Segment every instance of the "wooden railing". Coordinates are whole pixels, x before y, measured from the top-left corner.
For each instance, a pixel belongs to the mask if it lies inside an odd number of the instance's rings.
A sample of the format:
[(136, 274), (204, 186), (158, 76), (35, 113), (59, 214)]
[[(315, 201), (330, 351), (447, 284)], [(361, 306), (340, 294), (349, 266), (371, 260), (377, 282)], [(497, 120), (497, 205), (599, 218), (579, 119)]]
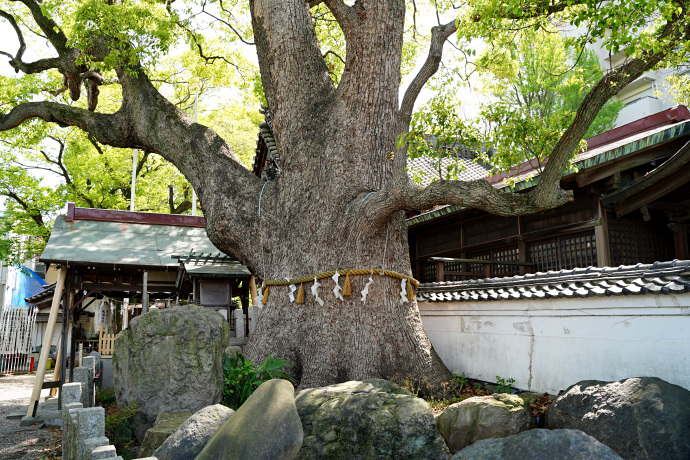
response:
[(117, 334), (103, 334), (103, 326), (101, 324), (99, 334), (99, 344), (98, 349), (101, 357), (112, 357), (114, 350), (114, 344)]

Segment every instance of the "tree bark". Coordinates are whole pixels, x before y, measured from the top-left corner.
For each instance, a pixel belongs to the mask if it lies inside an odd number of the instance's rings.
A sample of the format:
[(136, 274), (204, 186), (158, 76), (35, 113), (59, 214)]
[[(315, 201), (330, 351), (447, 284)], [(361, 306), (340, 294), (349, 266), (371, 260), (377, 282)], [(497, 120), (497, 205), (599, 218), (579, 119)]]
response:
[[(339, 2), (327, 2), (337, 16), (348, 18), (343, 27), (348, 42), (345, 70), (337, 91), (333, 86), (313, 32), (307, 4), (299, 0), (280, 2), (252, 1), (255, 36), (266, 97), (272, 112), (274, 131), (282, 163), (281, 176), (266, 185), (262, 193), (259, 233), (255, 246), (260, 252), (260, 262), (252, 268), (264, 279), (295, 278), (338, 269), (385, 269), (411, 275), (406, 227), (403, 212), (392, 213), (386, 221), (374, 226), (364, 213), (370, 203), (362, 200), (370, 193), (381, 193), (395, 182), (390, 154), (395, 149), (404, 7), (401, 1), (362, 1), (351, 7)], [(245, 351), (255, 360), (263, 360), (268, 354), (289, 360), (302, 387), (319, 386), (348, 380), (404, 374), (443, 377), (448, 372), (434, 353), (426, 336), (415, 301), (400, 302), (400, 280), (375, 274), (364, 305), (360, 294), (370, 276), (351, 276), (352, 296), (337, 300), (332, 291), (335, 284), (331, 279), (320, 280), (319, 295), (326, 305), (317, 303), (311, 293), (312, 282), (304, 283), (305, 304), (290, 303), (288, 287), (271, 286), (260, 320)], [(289, 80), (304, 79), (296, 88)], [(250, 211), (258, 218), (258, 207)], [(286, 36), (274, 33), (284, 29)]]

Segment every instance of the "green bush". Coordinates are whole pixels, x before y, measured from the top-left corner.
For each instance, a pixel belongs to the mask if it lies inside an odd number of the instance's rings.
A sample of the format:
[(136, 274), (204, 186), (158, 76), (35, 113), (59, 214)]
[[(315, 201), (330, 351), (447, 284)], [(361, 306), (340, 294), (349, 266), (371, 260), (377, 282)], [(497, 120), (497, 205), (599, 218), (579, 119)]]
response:
[(132, 430), (131, 418), (137, 413), (138, 408), (135, 402), (128, 406), (120, 408), (115, 408), (106, 415), (105, 420), (105, 435), (116, 448), (117, 452), (125, 458), (132, 458), (135, 452), (131, 452), (136, 444)]
[(294, 383), (294, 381), (287, 373), (284, 369), (289, 363), (284, 360), (274, 358), (269, 355), (265, 361), (257, 366), (254, 365), (251, 360), (238, 353), (232, 358), (227, 355), (224, 356), (223, 364), (224, 380), (223, 397), (222, 404), (236, 411), (251, 395), (257, 387), (266, 381), (276, 378), (282, 378)]
[(104, 388), (96, 387), (96, 392), (95, 397), (96, 405), (100, 406), (104, 406), (116, 404), (116, 400), (115, 396), (114, 387), (108, 387)]

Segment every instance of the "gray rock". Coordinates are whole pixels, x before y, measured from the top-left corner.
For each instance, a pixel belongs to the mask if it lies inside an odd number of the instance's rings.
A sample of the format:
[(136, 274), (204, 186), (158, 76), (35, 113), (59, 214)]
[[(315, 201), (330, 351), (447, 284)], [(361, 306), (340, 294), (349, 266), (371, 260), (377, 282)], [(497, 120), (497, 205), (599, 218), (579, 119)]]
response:
[(546, 428), (572, 428), (581, 430), (610, 447), (622, 457), (628, 459), (690, 459), (690, 391), (654, 377), (624, 379), (618, 382), (582, 381), (570, 387), (552, 403), (546, 415)]
[(218, 404), (206, 407), (191, 416), (154, 451), (152, 454), (160, 460), (181, 460), (194, 459), (198, 455), (208, 442), (234, 413), (233, 410), (222, 405)]
[(156, 419), (154, 426), (146, 431), (143, 441), (138, 452), (140, 458), (148, 457), (159, 447), (163, 444), (165, 440), (181, 426), (192, 414), (188, 412), (182, 412), (180, 413), (160, 413)]
[(436, 427), (432, 411), (428, 403), (389, 381), (377, 379), (353, 381), (331, 386), (300, 391), (296, 397), (297, 408), (305, 431), (304, 445), (296, 458), (304, 459), (447, 459), (450, 453)]
[(534, 429), (519, 434), (503, 438), (481, 440), (455, 454), (451, 460), (520, 460), (531, 459), (606, 460), (622, 460), (619, 456), (610, 448), (588, 435), (578, 430), (556, 430)]
[(224, 353), (230, 357), (230, 358), (234, 358), (237, 354), (241, 354), (242, 352), (242, 347), (237, 345), (228, 345)]
[(200, 460), (289, 460), (295, 457), (303, 443), (303, 428), (295, 405), (294, 388), (287, 380), (273, 379), (262, 384), (219, 430), (196, 458)]
[(152, 427), (158, 414), (165, 412), (188, 412), (193, 413), (210, 404), (220, 403), (222, 395), (223, 380), (222, 363), (223, 354), (231, 333), (226, 321), (213, 310), (191, 305), (151, 311), (132, 320), (128, 329), (121, 332), (116, 339), (113, 360), (114, 386), (118, 404), (127, 405), (136, 401), (139, 411), (133, 419), (135, 437), (142, 442), (147, 429)]
[(437, 426), (451, 452), (454, 453), (481, 439), (496, 438), (510, 436), (535, 427), (536, 423), (523, 399), (517, 395), (501, 394), (495, 394), (491, 396), (484, 396), (472, 397), (447, 407), (436, 419)]

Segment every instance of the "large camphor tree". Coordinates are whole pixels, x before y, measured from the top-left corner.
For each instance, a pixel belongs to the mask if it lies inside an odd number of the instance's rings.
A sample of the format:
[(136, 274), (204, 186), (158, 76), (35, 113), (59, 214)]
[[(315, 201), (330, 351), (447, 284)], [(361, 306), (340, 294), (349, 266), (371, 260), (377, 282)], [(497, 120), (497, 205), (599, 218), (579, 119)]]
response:
[[(604, 2), (589, 0), (474, 0), (461, 6), (459, 19), (432, 28), (427, 59), (404, 94), (399, 98), (406, 14), (418, 6), (401, 0), (363, 0), (352, 3), (341, 0), (250, 0), (248, 7), (264, 92), (283, 169), (275, 180), (265, 183), (242, 166), (228, 144), (213, 130), (196, 122), (162, 95), (149, 76), (151, 65), (173, 45), (175, 36), (188, 36), (201, 51), (206, 41), (184, 18), (188, 4), (177, 2), (97, 0), (70, 1), (2, 0), (0, 14), (22, 38), (22, 32), (36, 34), (52, 47), (52, 57), (25, 61), (25, 39), (17, 51), (3, 53), (20, 76), (59, 71), (72, 101), (85, 97), (87, 103), (61, 103), (42, 96), (40, 85), (8, 101), (0, 101), (0, 130), (9, 130), (35, 120), (80, 128), (102, 144), (157, 153), (176, 165), (196, 189), (206, 218), (208, 235), (217, 247), (245, 263), (263, 280), (291, 279), (339, 269), (384, 269), (410, 275), (410, 269), (404, 211), (446, 204), (469, 206), (504, 215), (526, 214), (561, 205), (572, 197), (558, 185), (561, 175), (599, 109), (624, 86), (656, 66), (687, 58), (689, 31), (686, 0), (633, 0)], [(581, 44), (598, 39), (614, 53), (626, 53), (624, 64), (607, 72), (586, 96), (573, 121), (552, 150), (537, 187), (522, 195), (495, 191), (486, 181), (437, 181), (423, 189), (411, 183), (406, 177), (405, 137), (417, 95), (438, 67), (445, 41), (455, 33), (467, 50), (472, 38), (484, 38), (496, 50), (521, 28), (549, 26), (555, 18), (582, 28)], [(325, 304), (318, 303), (305, 282), (305, 303), (291, 303), (287, 286), (271, 286), (259, 323), (245, 351), (258, 360), (269, 354), (289, 360), (302, 387), (397, 374), (443, 377), (447, 372), (425, 336), (415, 300), (402, 302), (400, 279), (375, 274), (364, 304), (360, 295), (370, 275), (351, 276), (353, 295), (338, 300), (332, 292), (334, 281), (322, 278), (318, 294)], [(335, 84), (319, 43), (310, 9), (325, 5), (346, 40), (343, 70)], [(99, 86), (114, 79), (121, 89), (121, 105), (115, 112), (98, 111)], [(214, 1), (222, 24), (233, 29), (232, 16), (246, 4)]]

